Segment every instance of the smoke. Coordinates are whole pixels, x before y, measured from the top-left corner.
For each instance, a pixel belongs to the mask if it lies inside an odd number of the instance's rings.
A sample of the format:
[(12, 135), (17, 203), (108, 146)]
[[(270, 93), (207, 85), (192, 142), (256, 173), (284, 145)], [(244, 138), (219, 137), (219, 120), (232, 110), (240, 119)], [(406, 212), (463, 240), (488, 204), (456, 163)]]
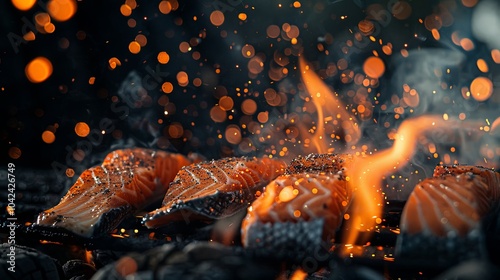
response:
[[(119, 117), (123, 120), (123, 124), (127, 137), (121, 141), (125, 146), (131, 145), (131, 143), (145, 147), (153, 147), (160, 135), (159, 127), (155, 122), (155, 116), (159, 116), (160, 114), (153, 106), (153, 99), (148, 93), (143, 82), (145, 78), (140, 76), (137, 71), (134, 70), (129, 73), (121, 84), (117, 92), (121, 102), (124, 103), (122, 107), (125, 114)], [(127, 145), (124, 143), (130, 143)]]
[[(394, 68), (394, 74), (391, 79), (391, 90), (388, 92), (394, 92), (403, 100), (403, 86), (408, 85), (410, 89), (415, 89), (418, 95), (418, 106), (412, 106), (412, 115), (420, 115), (426, 113), (444, 113), (450, 106), (445, 97), (456, 99), (460, 98), (460, 89), (456, 84), (460, 79), (460, 68), (465, 60), (465, 55), (461, 52), (451, 49), (450, 50), (434, 48), (430, 49), (410, 50), (408, 57), (397, 57), (390, 62)], [(405, 117), (410, 115), (410, 110), (405, 110)], [(450, 86), (455, 86), (455, 89), (450, 91)], [(400, 103), (394, 106), (401, 106)], [(456, 103), (451, 106), (458, 105)]]
[(499, 3), (492, 1), (481, 1), (475, 9), (472, 18), (472, 30), (475, 36), (479, 39), (487, 43), (490, 48), (500, 48), (500, 29), (497, 27), (500, 26), (500, 7)]

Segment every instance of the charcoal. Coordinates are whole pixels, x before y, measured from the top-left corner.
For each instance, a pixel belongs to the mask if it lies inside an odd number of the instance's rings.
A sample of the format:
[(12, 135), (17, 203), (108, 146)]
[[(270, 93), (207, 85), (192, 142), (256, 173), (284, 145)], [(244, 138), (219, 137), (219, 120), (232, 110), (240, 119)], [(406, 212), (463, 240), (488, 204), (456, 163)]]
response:
[(127, 252), (119, 251), (107, 250), (97, 249), (92, 251), (92, 258), (95, 265), (97, 269), (99, 269), (111, 263), (116, 261), (121, 257), (127, 254)]
[(402, 259), (419, 259), (452, 264), (460, 261), (483, 258), (487, 256), (485, 237), (482, 231), (474, 230), (465, 236), (454, 236), (442, 237), (426, 234), (417, 234), (411, 235), (403, 232), (398, 237), (396, 248), (396, 257)]
[[(0, 246), (0, 259), (1, 259), (0, 279), (55, 279), (53, 280), (61, 279), (65, 279), (63, 271), (58, 261), (32, 248), (5, 243)], [(14, 272), (8, 270), (11, 265), (9, 264), (10, 258), (9, 254), (11, 253), (10, 248), (11, 246), (15, 247), (15, 265)]]
[[(155, 248), (143, 254), (130, 254), (111, 264), (103, 268), (96, 273), (93, 279), (97, 280), (106, 279), (124, 279), (129, 277), (137, 279), (274, 279), (279, 271), (279, 266), (272, 263), (265, 263), (257, 262), (248, 256), (241, 247), (228, 247), (217, 243), (201, 242), (196, 242), (183, 247), (170, 244)], [(131, 269), (127, 271), (121, 270), (122, 263), (126, 263), (130, 266), (135, 266), (135, 269)]]
[(350, 266), (348, 267), (340, 267), (336, 269), (332, 270), (332, 272), (327, 280), (384, 280), (385, 276), (369, 268), (362, 266)]
[[(71, 180), (66, 177), (57, 177), (58, 174), (52, 170), (32, 169), (26, 169), (20, 167), (16, 169), (16, 214), (30, 212), (39, 212), (57, 203), (61, 198), (63, 191), (71, 186)], [(7, 197), (7, 188), (0, 188), (0, 197)], [(4, 210), (7, 205), (8, 200), (2, 200), (0, 203), (0, 208)]]
[(87, 280), (91, 278), (95, 273), (96, 271), (95, 267), (81, 260), (70, 260), (62, 266), (66, 279), (77, 280)]
[(309, 255), (313, 254), (314, 251), (321, 246), (324, 219), (316, 219), (311, 221), (286, 222), (268, 223), (255, 222), (248, 230), (247, 236), (248, 242), (246, 246), (254, 251), (256, 255), (267, 257), (272, 256), (277, 259), (292, 260), (296, 262), (300, 262)]
[(458, 280), (473, 280), (477, 279), (486, 280), (491, 280), (500, 279), (500, 268), (486, 261), (482, 260), (474, 260), (470, 261), (464, 262), (458, 265), (451, 268), (435, 278), (435, 280), (455, 279)]

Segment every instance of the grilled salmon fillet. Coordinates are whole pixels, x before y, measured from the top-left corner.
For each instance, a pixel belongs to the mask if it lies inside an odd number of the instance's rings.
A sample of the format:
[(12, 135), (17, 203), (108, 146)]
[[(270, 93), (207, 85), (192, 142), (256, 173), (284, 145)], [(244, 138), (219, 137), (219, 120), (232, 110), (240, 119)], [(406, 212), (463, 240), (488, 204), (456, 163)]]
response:
[(165, 194), (169, 185), (181, 167), (191, 163), (189, 159), (180, 154), (138, 148), (113, 151), (106, 156), (102, 164), (91, 168), (84, 171), (62, 199), (59, 204), (40, 213), (33, 226), (56, 229), (64, 229), (84, 237), (96, 237), (107, 233), (113, 229), (127, 216), (158, 200)]
[(401, 231), (410, 235), (421, 233), (425, 235), (432, 235), (445, 237), (449, 235), (465, 236), (474, 229), (478, 228), (481, 219), (487, 214), (498, 199), (499, 177), (498, 173), (485, 168), (473, 166), (456, 166), (436, 166), (434, 173), (434, 177), (425, 179), (416, 186), (410, 195), (402, 213), (400, 224)]
[(146, 215), (144, 219), (145, 225), (149, 228), (161, 227), (171, 222), (178, 221), (188, 218), (215, 219), (229, 216), (253, 202), (257, 196), (257, 192), (261, 191), (264, 186), (279, 175), (283, 174), (286, 166), (285, 162), (276, 159), (264, 158), (233, 157), (193, 164), (182, 168), (171, 184), (164, 198), (162, 207)]

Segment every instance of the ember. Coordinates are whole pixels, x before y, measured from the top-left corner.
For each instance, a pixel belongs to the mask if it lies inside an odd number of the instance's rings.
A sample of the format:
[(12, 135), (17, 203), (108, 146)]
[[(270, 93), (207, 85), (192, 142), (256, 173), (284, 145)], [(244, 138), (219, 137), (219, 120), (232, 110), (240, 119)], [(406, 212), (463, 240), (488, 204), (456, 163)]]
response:
[(120, 3), (66, 0), (33, 1), (13, 0), (1, 2), (5, 31), (0, 58), (0, 105), (6, 122), (0, 133), (6, 158), (0, 177), (7, 180), (0, 205), (3, 212), (0, 278), (101, 279), (147, 278), (286, 279), (437, 279), (463, 276), (500, 279), (500, 157), (499, 72), (500, 56), (499, 5), (491, 0), (381, 1), (242, 1), (126, 0)]

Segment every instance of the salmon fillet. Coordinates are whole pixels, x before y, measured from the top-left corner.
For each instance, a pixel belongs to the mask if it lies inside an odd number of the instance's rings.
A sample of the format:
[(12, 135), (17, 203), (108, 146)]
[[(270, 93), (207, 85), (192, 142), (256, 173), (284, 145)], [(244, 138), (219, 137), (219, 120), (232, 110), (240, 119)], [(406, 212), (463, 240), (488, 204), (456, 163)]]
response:
[(179, 169), (183, 166), (192, 163), (189, 159), (180, 154), (170, 153), (139, 148), (118, 150), (110, 153), (105, 157), (102, 165), (93, 167), (84, 171), (62, 199), (59, 204), (39, 214), (37, 219), (33, 226), (67, 230), (83, 237), (96, 237), (107, 233), (113, 229), (127, 216), (145, 207), (164, 195)]
[(488, 192), (491, 198), (496, 201), (500, 199), (500, 173), (488, 168), (483, 167), (479, 166), (459, 165), (438, 165), (434, 171), (434, 178), (443, 175), (457, 175), (467, 173), (471, 173), (479, 176), (485, 182), (488, 187), (489, 191)]
[(285, 162), (279, 160), (264, 158), (233, 157), (199, 163), (183, 167), (172, 182), (164, 198), (161, 208), (147, 214), (144, 219), (145, 225), (149, 228), (156, 228), (166, 225), (171, 222), (192, 219), (216, 219), (232, 215), (237, 211), (249, 205), (257, 196), (257, 192), (261, 191), (264, 186), (279, 175), (283, 173), (286, 166)]
[(350, 203), (352, 196), (351, 190), (345, 177), (345, 172), (352, 162), (352, 156), (345, 154), (338, 155), (334, 154), (311, 154), (305, 157), (298, 157), (294, 159), (286, 170), (286, 174), (278, 177), (266, 186), (265, 191), (249, 208), (241, 228), (243, 245), (247, 246), (259, 240), (250, 240), (250, 231), (259, 229), (258, 224), (266, 224), (310, 222), (323, 218), (322, 236), (324, 240), (332, 239), (336, 231), (342, 223), (343, 217)]
[(434, 172), (434, 177), (425, 179), (414, 188), (403, 210), (400, 223), (401, 231), (410, 234), (415, 234), (419, 233), (445, 237), (451, 235), (464, 236), (479, 226), (480, 221), (490, 210), (493, 204), (497, 199), (493, 194), (497, 194), (498, 183), (494, 185), (498, 177), (494, 171), (479, 167), (469, 166), (438, 166)]
[(264, 194), (260, 197), (249, 207), (247, 215), (244, 220), (242, 226), (242, 242), (246, 247), (249, 243), (247, 233), (255, 223), (281, 223), (303, 221), (311, 221), (317, 219), (324, 219), (323, 228), (323, 235), (324, 239), (328, 239), (333, 238), (335, 232), (340, 226), (350, 198), (350, 193), (346, 181), (340, 180), (338, 175), (333, 176), (303, 173), (298, 174), (284, 175), (280, 176), (267, 185)]

